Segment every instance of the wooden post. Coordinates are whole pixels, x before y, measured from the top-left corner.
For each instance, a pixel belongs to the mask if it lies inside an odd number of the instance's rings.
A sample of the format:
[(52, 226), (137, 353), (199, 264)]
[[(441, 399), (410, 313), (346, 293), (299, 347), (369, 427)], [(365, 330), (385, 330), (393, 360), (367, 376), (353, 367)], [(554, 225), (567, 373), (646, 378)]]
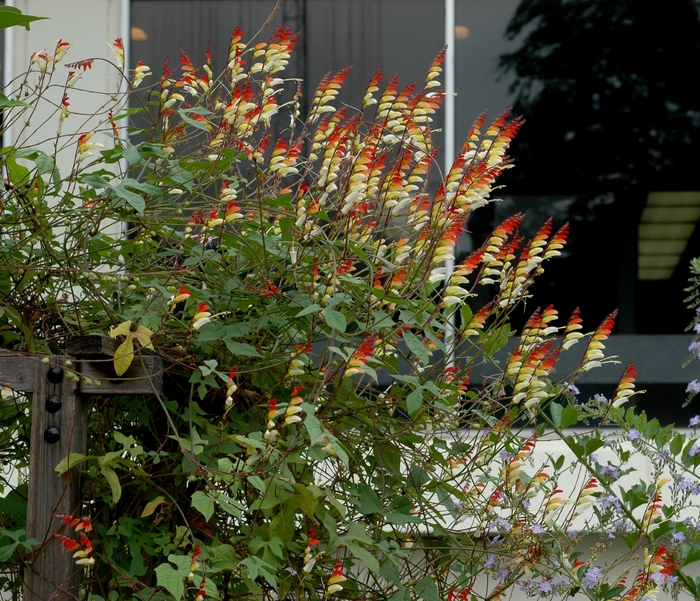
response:
[[(163, 389), (163, 363), (161, 358), (153, 355), (135, 357), (130, 367), (121, 377), (117, 377), (113, 367), (113, 356), (120, 343), (108, 337), (95, 335), (72, 338), (67, 345), (68, 356), (29, 356), (0, 351), (0, 385), (24, 392), (33, 392), (27, 526), (27, 538), (35, 538), (43, 543), (34, 551), (24, 575), (26, 601), (65, 601), (76, 598), (80, 568), (55, 536), (65, 525), (55, 518), (55, 514), (81, 515), (81, 507), (79, 466), (59, 477), (55, 469), (58, 463), (72, 453), (86, 454), (88, 410), (81, 397), (104, 395), (140, 395), (161, 394)], [(69, 370), (82, 376), (80, 383), (65, 375)]]
[(54, 515), (59, 514), (80, 514), (80, 474), (77, 466), (59, 478), (54, 469), (59, 462), (71, 453), (85, 453), (87, 416), (79, 394), (77, 382), (66, 377), (65, 366), (70, 357), (50, 356), (47, 364), (36, 360), (32, 414), (27, 526), (27, 538), (35, 538), (43, 543), (34, 553), (32, 560), (25, 573), (25, 601), (67, 600), (76, 596), (80, 568), (74, 564), (74, 560), (54, 534), (60, 531), (63, 525)]

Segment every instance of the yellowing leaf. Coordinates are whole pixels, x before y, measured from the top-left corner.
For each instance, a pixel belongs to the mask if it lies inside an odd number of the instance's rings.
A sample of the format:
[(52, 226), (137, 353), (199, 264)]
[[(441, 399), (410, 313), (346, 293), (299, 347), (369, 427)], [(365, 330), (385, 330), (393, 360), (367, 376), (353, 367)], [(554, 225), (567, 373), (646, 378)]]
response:
[(72, 453), (67, 457), (66, 457), (60, 461), (54, 469), (58, 474), (58, 476), (61, 476), (68, 472), (71, 468), (88, 459), (88, 457), (80, 453)]
[(144, 326), (139, 325), (136, 330), (136, 331), (131, 334), (138, 340), (142, 347), (147, 348), (152, 350), (153, 348), (151, 341), (152, 331)]
[(114, 506), (119, 500), (121, 496), (122, 491), (119, 479), (116, 473), (111, 467), (104, 465), (100, 467), (101, 472), (106, 479), (110, 487), (112, 494), (112, 505)]
[(114, 356), (114, 365), (115, 373), (119, 376), (123, 375), (132, 363), (134, 356), (133, 341), (133, 337), (129, 335), (126, 339), (116, 350)]
[(152, 515), (157, 507), (165, 502), (164, 496), (158, 496), (147, 504), (142, 512), (141, 517), (142, 518)]
[(132, 324), (132, 320), (127, 320), (118, 326), (112, 329), (109, 333), (110, 337), (114, 338), (120, 335), (127, 335), (130, 333), (130, 329)]

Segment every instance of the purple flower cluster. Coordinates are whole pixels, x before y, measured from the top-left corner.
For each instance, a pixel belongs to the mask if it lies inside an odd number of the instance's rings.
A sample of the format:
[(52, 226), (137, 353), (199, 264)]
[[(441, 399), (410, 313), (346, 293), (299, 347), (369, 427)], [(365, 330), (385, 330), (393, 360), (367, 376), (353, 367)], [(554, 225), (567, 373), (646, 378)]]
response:
[(600, 476), (609, 476), (615, 480), (619, 479), (621, 474), (619, 467), (611, 465), (600, 466), (599, 473)]
[(688, 350), (691, 353), (697, 356), (700, 352), (700, 342), (696, 341), (694, 341), (689, 345)]
[(695, 379), (688, 383), (686, 390), (686, 393), (691, 394), (696, 394), (700, 393), (700, 382), (696, 379)]
[(637, 442), (640, 438), (640, 433), (637, 429), (632, 428), (628, 431), (627, 436), (628, 440), (632, 442)]
[(684, 533), (682, 532), (674, 532), (671, 537), (672, 542), (675, 544), (679, 544), (685, 541), (686, 537)]
[(591, 588), (595, 586), (602, 576), (601, 568), (595, 566), (590, 568), (589, 568), (584, 577), (582, 578), (581, 583), (585, 588)]
[(606, 495), (600, 497), (598, 501), (599, 506), (602, 511), (612, 510), (622, 514), (622, 509), (620, 500), (614, 495)]
[(661, 571), (658, 571), (651, 574), (650, 579), (653, 582), (658, 586), (662, 585), (663, 584), (665, 580), (665, 576), (664, 575)]
[(689, 457), (692, 457), (700, 453), (700, 441), (696, 440), (691, 448), (688, 453)]
[(690, 427), (696, 427), (696, 426), (700, 425), (700, 415), (696, 415), (690, 419), (689, 426)]
[(675, 491), (677, 494), (680, 493), (688, 492), (693, 495), (700, 495), (700, 482), (695, 481), (688, 478), (683, 477), (679, 477), (675, 485)]
[(506, 532), (512, 530), (512, 525), (504, 519), (499, 517), (497, 518), (489, 524), (489, 528), (502, 530)]

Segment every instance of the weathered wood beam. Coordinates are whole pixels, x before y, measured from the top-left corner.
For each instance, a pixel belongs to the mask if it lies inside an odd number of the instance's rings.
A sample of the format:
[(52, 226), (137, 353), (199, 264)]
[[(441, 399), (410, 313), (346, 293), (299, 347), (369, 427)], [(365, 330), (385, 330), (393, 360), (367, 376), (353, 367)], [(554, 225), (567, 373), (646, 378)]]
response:
[(71, 555), (54, 535), (61, 532), (68, 537), (72, 535), (54, 515), (61, 514), (79, 514), (81, 504), (79, 467), (74, 468), (59, 477), (54, 467), (71, 453), (85, 453), (87, 430), (87, 411), (80, 398), (76, 381), (65, 377), (65, 363), (70, 357), (50, 356), (48, 364), (24, 358), (26, 362), (35, 368), (33, 391), (27, 525), (27, 538), (35, 538), (43, 543), (34, 553), (24, 575), (25, 601), (66, 601), (76, 598), (80, 567), (76, 566)]
[[(129, 368), (121, 377), (115, 374), (112, 360), (79, 361), (77, 371), (82, 376), (80, 384), (80, 392), (84, 394), (97, 395), (147, 395), (157, 393), (162, 395), (163, 387), (163, 363), (161, 358), (156, 356), (143, 356), (143, 366), (140, 358), (137, 354)], [(86, 382), (85, 377), (93, 381), (90, 383)], [(99, 382), (98, 386), (95, 381)]]
[(36, 363), (40, 362), (38, 358), (29, 357), (21, 355), (13, 355), (8, 352), (0, 352), (0, 386), (5, 386), (17, 391), (30, 392), (33, 390), (34, 384)]
[[(101, 335), (76, 336), (68, 340), (66, 348), (67, 353), (79, 359), (78, 371), (81, 376), (80, 390), (82, 394), (99, 395), (107, 395), (118, 394), (133, 395), (162, 393), (163, 387), (163, 363), (161, 358), (153, 355), (142, 355), (136, 354), (129, 369), (121, 376), (117, 376), (113, 367), (113, 359), (115, 351), (119, 347), (120, 342), (107, 336)], [(85, 378), (94, 381), (86, 384)], [(95, 380), (100, 382), (99, 386), (94, 383)]]

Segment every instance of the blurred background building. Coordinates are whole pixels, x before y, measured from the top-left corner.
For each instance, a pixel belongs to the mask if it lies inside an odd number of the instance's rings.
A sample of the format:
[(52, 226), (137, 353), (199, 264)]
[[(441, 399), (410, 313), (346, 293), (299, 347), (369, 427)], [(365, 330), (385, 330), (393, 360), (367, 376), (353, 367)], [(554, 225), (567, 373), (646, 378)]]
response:
[[(581, 396), (611, 392), (625, 364), (631, 357), (638, 365), (640, 387), (648, 389), (636, 403), (664, 420), (684, 425), (697, 408), (682, 409), (687, 382), (697, 377), (697, 362), (683, 369), (691, 336), (683, 332), (694, 315), (684, 305), (689, 259), (700, 254), (700, 188), (699, 175), (700, 101), (693, 85), (700, 59), (700, 4), (699, 0), (405, 0), (286, 0), (267, 26), (260, 30), (277, 3), (271, 0), (16, 0), (12, 3), (26, 13), (51, 17), (33, 24), (30, 32), (14, 29), (5, 34), (2, 63), (5, 84), (27, 67), (31, 53), (60, 39), (83, 39), (71, 58), (110, 57), (105, 41), (128, 39), (128, 65), (142, 58), (157, 78), (167, 56), (171, 71), (178, 67), (181, 49), (200, 65), (210, 42), (215, 71), (223, 67), (232, 30), (240, 24), (247, 39), (266, 40), (278, 24), (301, 33), (297, 49), (285, 75), (304, 79), (307, 99), (324, 74), (354, 65), (340, 100), (352, 106), (359, 104), (368, 81), (380, 67), (387, 81), (396, 72), (404, 85), (423, 77), (432, 59), (448, 40), (452, 49), (446, 65), (447, 85), (457, 93), (435, 125), (444, 131), (437, 140), (444, 148), (441, 164), (452, 157), (476, 116), (486, 108), (493, 117), (509, 106), (527, 119), (511, 150), (516, 167), (507, 172), (497, 196), (503, 200), (479, 211), (462, 240), (462, 253), (480, 245), (492, 227), (515, 211), (525, 211), (524, 233), (532, 234), (550, 214), (557, 228), (568, 221), (572, 230), (564, 258), (551, 263), (536, 285), (526, 312), (553, 303), (564, 318), (578, 305), (590, 330), (614, 309), (619, 308), (618, 325), (608, 347), (624, 364), (587, 373), (580, 381)], [(95, 63), (96, 88), (113, 85), (108, 72)], [(432, 184), (437, 187), (441, 172), (435, 169)], [(521, 323), (528, 316), (524, 313), (514, 318)]]

